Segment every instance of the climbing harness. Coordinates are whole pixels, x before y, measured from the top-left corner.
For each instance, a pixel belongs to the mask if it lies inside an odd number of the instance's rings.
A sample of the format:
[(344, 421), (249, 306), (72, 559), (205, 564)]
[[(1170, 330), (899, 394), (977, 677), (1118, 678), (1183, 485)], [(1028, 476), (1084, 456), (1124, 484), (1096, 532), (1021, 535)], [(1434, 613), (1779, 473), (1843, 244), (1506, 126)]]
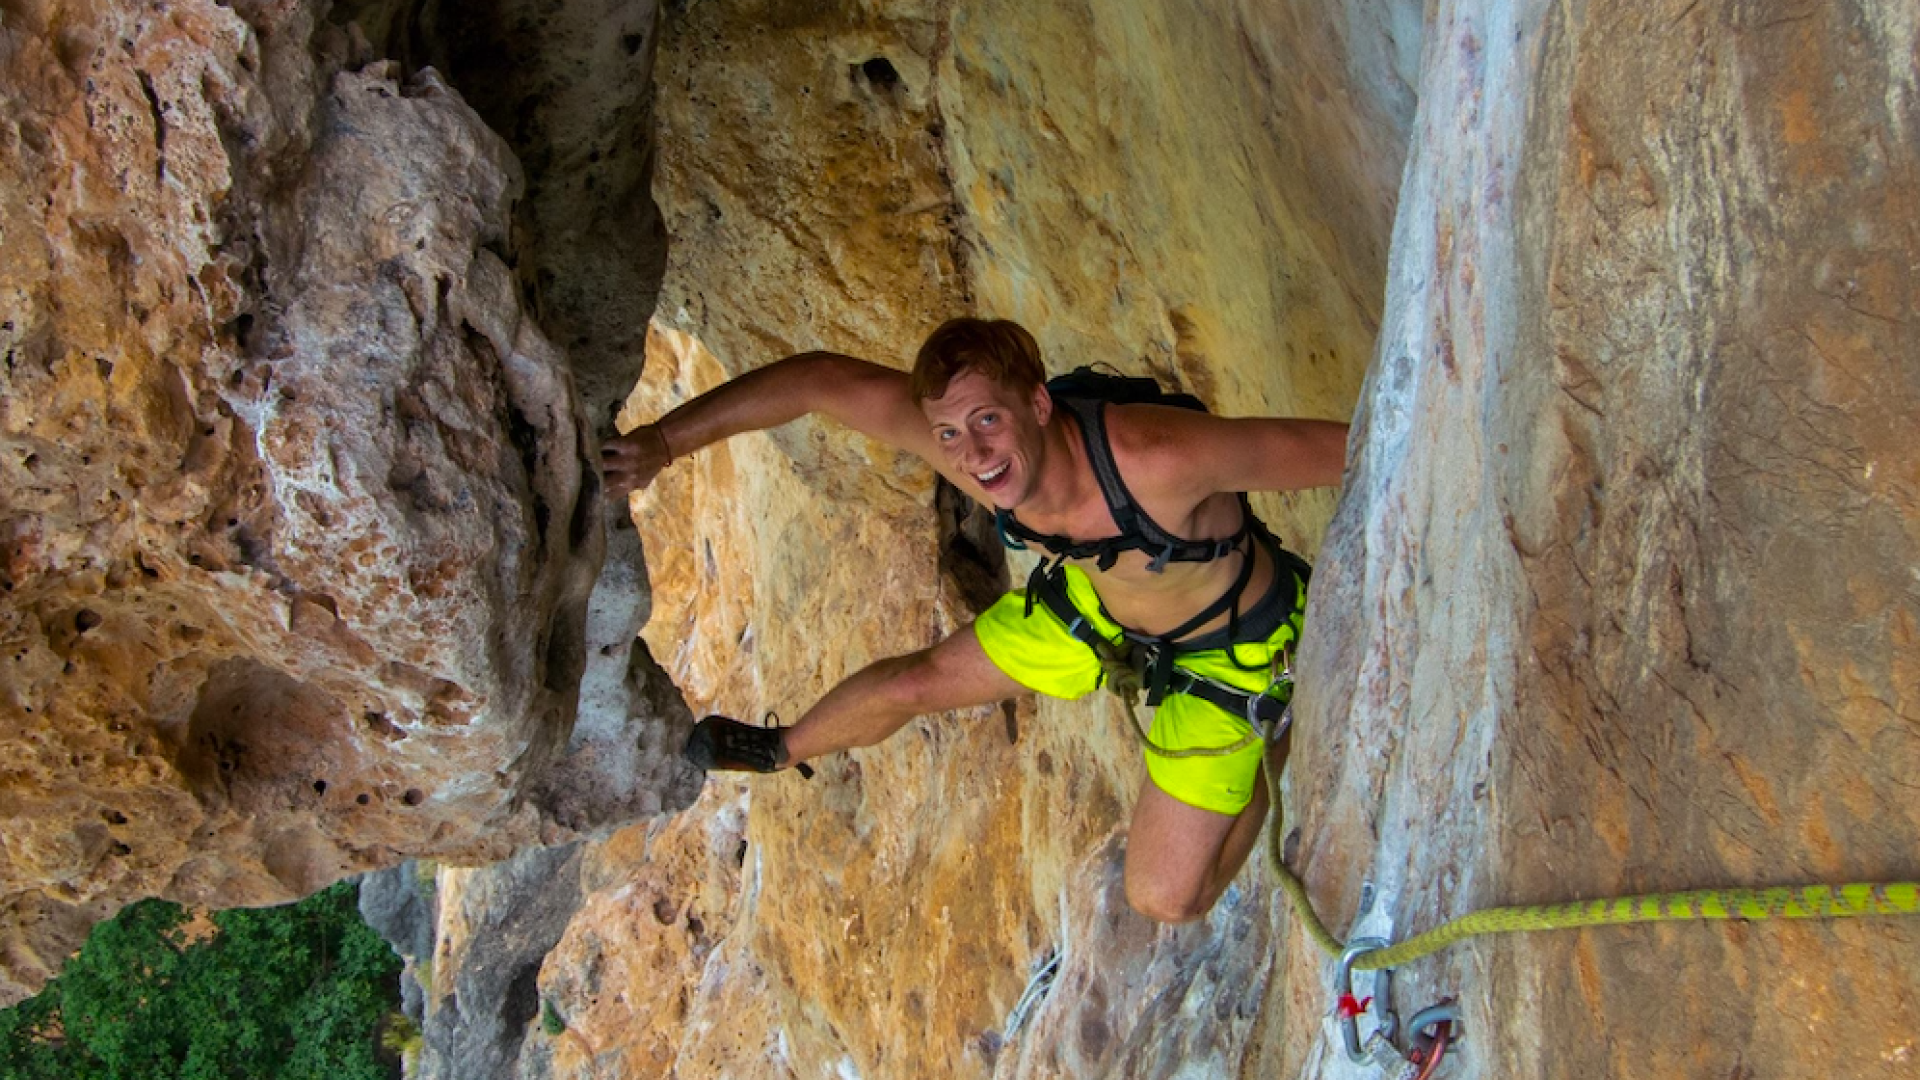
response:
[(1120, 477), (1106, 432), (1104, 407), (1108, 404), (1160, 404), (1206, 413), (1207, 409), (1198, 398), (1186, 393), (1166, 393), (1152, 377), (1122, 375), (1083, 365), (1072, 372), (1048, 380), (1046, 387), (1055, 404), (1073, 415), (1078, 424), (1089, 461), (1119, 531), (1116, 536), (1089, 541), (1036, 532), (1021, 524), (1011, 510), (996, 510), (995, 523), (1003, 544), (1015, 550), (1025, 550), (1029, 542), (1039, 542), (1061, 559), (1095, 559), (1100, 570), (1110, 570), (1122, 553), (1135, 550), (1155, 553), (1148, 569), (1158, 574), (1169, 562), (1208, 561), (1221, 558), (1237, 547), (1246, 529), (1225, 540), (1195, 541), (1174, 536), (1145, 514)]
[[(1089, 647), (1100, 661), (1102, 684), (1120, 698), (1149, 752), (1163, 757), (1222, 756), (1237, 752), (1259, 740), (1259, 731), (1280, 721), (1291, 695), (1291, 674), (1285, 667), (1288, 650), (1254, 665), (1242, 664), (1236, 648), (1268, 639), (1293, 616), (1310, 571), (1305, 562), (1286, 550), (1251, 516), (1255, 540), (1269, 551), (1275, 567), (1274, 579), (1264, 595), (1243, 613), (1237, 605), (1255, 562), (1250, 552), (1235, 583), (1219, 599), (1181, 626), (1164, 634), (1152, 635), (1123, 628), (1118, 641), (1103, 635), (1068, 597), (1064, 573), (1037, 574), (1029, 581), (1027, 604), (1041, 603), (1065, 625), (1070, 635)], [(1146, 706), (1156, 706), (1172, 693), (1197, 697), (1249, 722), (1247, 733), (1232, 746), (1173, 751), (1159, 746), (1146, 736), (1134, 703), (1144, 694)], [(1247, 690), (1175, 665), (1179, 656), (1215, 650), (1224, 651), (1237, 668), (1269, 671), (1271, 678), (1264, 690)], [(1193, 631), (1225, 613), (1228, 625), (1194, 637)], [(1102, 605), (1101, 615), (1114, 623)]]
[(1136, 501), (1119, 473), (1106, 431), (1105, 408), (1111, 399), (1078, 397), (1057, 390), (1058, 379), (1048, 384), (1057, 404), (1076, 419), (1093, 472), (1118, 530), (1116, 535), (1089, 541), (1036, 532), (1022, 524), (1011, 510), (997, 509), (994, 520), (1003, 542), (1019, 551), (1035, 541), (1046, 547), (1056, 560), (1095, 560), (1100, 571), (1110, 570), (1122, 554), (1133, 550), (1152, 554), (1147, 570), (1159, 574), (1172, 562), (1206, 562), (1220, 559), (1238, 549), (1249, 531), (1252, 514), (1244, 515), (1242, 527), (1230, 537), (1211, 540), (1193, 540), (1177, 537), (1153, 520)]
[[(1045, 578), (1057, 578), (1067, 560), (1094, 560), (1099, 571), (1111, 570), (1121, 555), (1132, 550), (1152, 554), (1147, 570), (1162, 573), (1171, 562), (1211, 562), (1238, 551), (1257, 521), (1242, 494), (1242, 523), (1232, 536), (1210, 540), (1192, 540), (1176, 536), (1153, 520), (1137, 502), (1120, 475), (1107, 432), (1104, 408), (1109, 404), (1160, 404), (1201, 412), (1207, 411), (1203, 403), (1190, 394), (1167, 394), (1153, 378), (1124, 376), (1084, 366), (1049, 380), (1046, 388), (1058, 407), (1075, 418), (1090, 465), (1117, 530), (1113, 536), (1090, 540), (1037, 532), (1022, 524), (1011, 509), (996, 509), (995, 526), (1005, 547), (1025, 551), (1031, 543), (1040, 543), (1050, 554), (1037, 565), (1029, 580), (1029, 616), (1035, 585)], [(1244, 581), (1229, 594), (1236, 601)], [(1216, 609), (1196, 626), (1219, 614)]]
[(1106, 686), (1118, 697), (1134, 731), (1146, 751), (1166, 759), (1230, 756), (1263, 739), (1277, 742), (1292, 719), (1286, 701), (1292, 690), (1291, 670), (1285, 664), (1286, 651), (1275, 656), (1275, 673), (1267, 689), (1251, 693), (1196, 673), (1180, 671), (1190, 681), (1170, 691), (1199, 697), (1248, 722), (1247, 732), (1233, 744), (1219, 747), (1166, 748), (1153, 741), (1134, 704), (1140, 693), (1140, 672), (1110, 644), (1094, 649), (1101, 658)]
[[(1241, 522), (1230, 537), (1194, 541), (1176, 536), (1154, 521), (1134, 498), (1120, 474), (1107, 432), (1105, 410), (1108, 404), (1158, 404), (1204, 412), (1205, 405), (1190, 394), (1167, 394), (1152, 378), (1123, 376), (1083, 366), (1046, 384), (1057, 405), (1076, 420), (1091, 467), (1117, 531), (1115, 535), (1091, 541), (1040, 533), (1023, 526), (1011, 510), (997, 510), (994, 521), (1004, 544), (1020, 551), (1037, 542), (1048, 551), (1028, 577), (1024, 615), (1031, 617), (1036, 604), (1044, 604), (1100, 661), (1103, 683), (1124, 699), (1137, 729), (1141, 726), (1130, 702), (1143, 692), (1147, 707), (1157, 707), (1168, 694), (1188, 694), (1248, 720), (1248, 733), (1232, 746), (1170, 752), (1142, 736), (1150, 752), (1167, 757), (1227, 755), (1256, 742), (1259, 728), (1277, 722), (1286, 705), (1292, 681), (1275, 677), (1263, 691), (1249, 691), (1176, 665), (1181, 655), (1220, 650), (1241, 670), (1256, 671), (1269, 666), (1265, 654), (1256, 665), (1241, 662), (1239, 648), (1265, 642), (1293, 617), (1311, 570), (1302, 559), (1287, 551), (1255, 515), (1244, 493), (1240, 494)], [(1098, 571), (1110, 570), (1123, 552), (1149, 553), (1148, 572), (1160, 573), (1172, 562), (1208, 562), (1238, 553), (1242, 560), (1235, 579), (1224, 592), (1181, 625), (1165, 633), (1150, 634), (1123, 628), (1118, 640), (1110, 640), (1090, 623), (1068, 596), (1065, 565), (1070, 560), (1093, 560)], [(1257, 568), (1257, 548), (1267, 551), (1276, 571), (1266, 593), (1243, 611), (1241, 602)], [(1200, 629), (1225, 616), (1225, 626), (1202, 633)], [(1118, 625), (1102, 607), (1099, 614)]]

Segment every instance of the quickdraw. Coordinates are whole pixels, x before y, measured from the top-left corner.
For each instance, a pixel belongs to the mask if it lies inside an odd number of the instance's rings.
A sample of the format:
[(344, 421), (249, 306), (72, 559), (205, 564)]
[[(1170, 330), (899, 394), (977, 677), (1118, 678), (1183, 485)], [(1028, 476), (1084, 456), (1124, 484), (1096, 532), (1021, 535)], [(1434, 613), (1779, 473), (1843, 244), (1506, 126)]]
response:
[[(1350, 1059), (1394, 1069), (1397, 1080), (1425, 1080), (1450, 1047), (1460, 1041), (1461, 1023), (1458, 1007), (1448, 1001), (1416, 1013), (1407, 1030), (1413, 1034), (1412, 1048), (1403, 1054), (1393, 1043), (1396, 1024), (1390, 1005), (1390, 971), (1459, 942), (1482, 935), (1667, 921), (1844, 918), (1920, 915), (1920, 882), (1858, 883), (1756, 889), (1732, 888), (1663, 893), (1611, 899), (1487, 909), (1461, 916), (1395, 945), (1378, 938), (1343, 944), (1316, 914), (1303, 883), (1286, 864), (1283, 849), (1285, 831), (1277, 768), (1267, 769), (1273, 813), (1268, 848), (1270, 865), (1282, 892), (1288, 897), (1308, 938), (1339, 963), (1334, 1014)], [(1381, 973), (1370, 999), (1354, 998), (1350, 976), (1359, 970)], [(1375, 1016), (1375, 1030), (1365, 1041), (1359, 1037), (1358, 1020), (1362, 1014)]]

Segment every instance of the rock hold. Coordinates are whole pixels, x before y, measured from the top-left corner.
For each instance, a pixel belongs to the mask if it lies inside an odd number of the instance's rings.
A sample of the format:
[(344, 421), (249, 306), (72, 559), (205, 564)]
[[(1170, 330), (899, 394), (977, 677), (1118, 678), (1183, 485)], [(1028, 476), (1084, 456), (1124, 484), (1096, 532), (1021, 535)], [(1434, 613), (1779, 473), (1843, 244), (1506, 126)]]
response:
[[(564, 357), (528, 317), (512, 274), (511, 210), (524, 185), (513, 155), (441, 77), (375, 59), (357, 32), (320, 26), (314, 7), (181, 2), (152, 19), (139, 4), (62, 9), (58, 33), (24, 15), (0, 26), (9, 175), (0, 191), (5, 402), (0, 420), (0, 537), (8, 785), (0, 893), (10, 910), (1, 998), (36, 986), (89, 922), (142, 895), (224, 906), (279, 902), (409, 854), (478, 861), (690, 800), (667, 755), (640, 746), (657, 715), (627, 711), (600, 730), (631, 749), (604, 777), (605, 758), (567, 757), (584, 662), (586, 606), (605, 544), (592, 442)], [(521, 790), (560, 759), (574, 778), (562, 825)]]

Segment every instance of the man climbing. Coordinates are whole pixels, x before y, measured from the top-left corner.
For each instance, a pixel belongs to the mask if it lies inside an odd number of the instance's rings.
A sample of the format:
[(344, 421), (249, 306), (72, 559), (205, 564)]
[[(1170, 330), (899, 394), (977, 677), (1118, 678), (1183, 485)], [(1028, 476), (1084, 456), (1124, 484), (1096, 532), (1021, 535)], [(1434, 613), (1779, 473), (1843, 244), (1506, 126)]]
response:
[(1049, 388), (1036, 341), (1016, 323), (964, 318), (947, 321), (926, 340), (910, 374), (833, 353), (802, 353), (743, 375), (608, 443), (602, 454), (608, 488), (616, 495), (647, 486), (670, 461), (740, 432), (769, 428), (816, 412), (922, 458), (971, 497), (995, 508), (1007, 543), (1034, 546), (1044, 557), (1025, 590), (1009, 592), (970, 625), (927, 649), (873, 663), (834, 687), (790, 728), (758, 728), (713, 716), (697, 725), (687, 753), (705, 767), (775, 771), (828, 753), (877, 744), (919, 715), (994, 703), (1030, 690), (1073, 700), (1111, 679), (1138, 680), (1156, 711), (1147, 740), (1148, 777), (1132, 814), (1125, 869), (1126, 895), (1138, 912), (1169, 923), (1196, 920), (1210, 909), (1249, 855), (1269, 807), (1256, 723), (1276, 720), (1292, 690), (1285, 668), (1299, 634), (1308, 573), (1252, 515), (1242, 493), (1332, 486), (1342, 479), (1347, 425), (1328, 421), (1269, 418), (1229, 419), (1161, 403), (1116, 404), (1104, 377), (1080, 372)]

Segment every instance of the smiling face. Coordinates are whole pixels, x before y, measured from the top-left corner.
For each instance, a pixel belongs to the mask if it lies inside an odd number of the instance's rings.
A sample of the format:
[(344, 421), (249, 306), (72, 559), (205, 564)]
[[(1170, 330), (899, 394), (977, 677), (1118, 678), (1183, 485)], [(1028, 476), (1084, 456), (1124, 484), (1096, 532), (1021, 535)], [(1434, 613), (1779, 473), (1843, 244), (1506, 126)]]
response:
[(996, 507), (1012, 509), (1032, 496), (1036, 488), (1045, 445), (1044, 429), (1053, 405), (1043, 386), (1026, 393), (1009, 388), (978, 372), (965, 372), (954, 377), (941, 397), (924, 399), (921, 403), (936, 442), (951, 470), (971, 476)]

